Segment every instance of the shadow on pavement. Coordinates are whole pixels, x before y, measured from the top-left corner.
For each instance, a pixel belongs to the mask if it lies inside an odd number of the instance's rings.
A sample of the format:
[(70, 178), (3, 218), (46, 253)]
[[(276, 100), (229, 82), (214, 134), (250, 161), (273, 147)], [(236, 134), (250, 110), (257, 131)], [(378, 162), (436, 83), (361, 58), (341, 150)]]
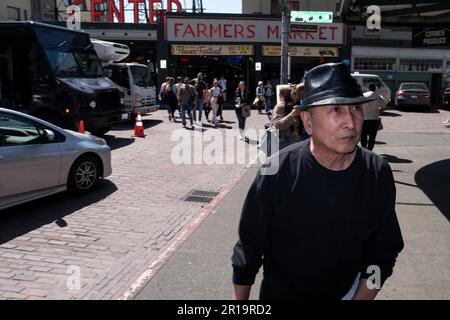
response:
[[(134, 130), (135, 122), (128, 122), (124, 123), (120, 123), (113, 126), (112, 130), (122, 131), (129, 130)], [(144, 119), (142, 121), (144, 129), (148, 129), (152, 127), (156, 126), (164, 122), (162, 120)]]
[(426, 108), (428, 107), (418, 106), (396, 106), (396, 109), (403, 112), (408, 113), (413, 113), (411, 112), (418, 113), (439, 113), (441, 112), (434, 107), (431, 107), (431, 109)]
[(432, 163), (418, 170), (415, 176), (415, 181), (419, 187), (436, 206), (447, 219), (450, 223), (450, 159), (448, 159)]
[(123, 138), (110, 135), (107, 135), (103, 137), (106, 141), (109, 147), (113, 150), (119, 149), (127, 146), (135, 142), (135, 139), (133, 138)]
[(402, 116), (401, 114), (393, 112), (389, 112), (383, 111), (385, 112), (380, 113), (380, 116), (396, 117), (398, 117)]
[(386, 145), (386, 143), (382, 141), (375, 141), (375, 145)]
[(48, 224), (56, 223), (59, 227), (63, 228), (67, 226), (67, 222), (63, 218), (85, 207), (98, 202), (114, 193), (118, 190), (114, 183), (108, 180), (100, 180), (97, 186), (91, 193), (81, 196), (74, 195), (67, 192), (57, 194), (14, 207), (0, 211), (0, 245)]
[(387, 160), (390, 163), (411, 163), (414, 161), (407, 159), (402, 159), (392, 155), (385, 154), (381, 154), (380, 156)]

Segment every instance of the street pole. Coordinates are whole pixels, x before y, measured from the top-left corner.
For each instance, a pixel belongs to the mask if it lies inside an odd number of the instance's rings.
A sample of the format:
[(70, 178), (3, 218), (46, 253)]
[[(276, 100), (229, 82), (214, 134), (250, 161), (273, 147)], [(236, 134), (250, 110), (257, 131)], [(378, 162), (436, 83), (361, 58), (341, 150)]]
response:
[(289, 25), (290, 21), (289, 12), (289, 6), (285, 0), (279, 0), (282, 11), (282, 29), (281, 36), (282, 34), (281, 43), (281, 73), (280, 84), (288, 84), (288, 65), (289, 43)]

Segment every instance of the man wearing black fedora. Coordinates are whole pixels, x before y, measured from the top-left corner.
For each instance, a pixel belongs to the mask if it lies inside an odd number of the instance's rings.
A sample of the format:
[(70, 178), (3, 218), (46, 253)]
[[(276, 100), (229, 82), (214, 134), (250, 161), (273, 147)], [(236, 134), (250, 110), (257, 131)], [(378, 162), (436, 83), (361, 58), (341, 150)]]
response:
[(264, 270), (260, 293), (260, 299), (374, 299), (386, 280), (392, 273), (398, 254), (403, 248), (403, 241), (395, 210), (396, 189), (391, 169), (387, 161), (373, 153), (357, 146), (360, 138), (363, 122), (363, 112), (361, 103), (368, 102), (343, 63), (318, 65), (306, 74), (304, 82), (304, 99), (300, 113), (305, 129), (311, 138), (285, 148), (277, 154), (279, 166), (276, 175), (265, 175), (260, 170), (247, 195), (242, 211), (239, 226), (239, 239), (234, 248), (232, 259), (233, 271), (233, 299), (248, 299), (251, 287), (261, 266)]

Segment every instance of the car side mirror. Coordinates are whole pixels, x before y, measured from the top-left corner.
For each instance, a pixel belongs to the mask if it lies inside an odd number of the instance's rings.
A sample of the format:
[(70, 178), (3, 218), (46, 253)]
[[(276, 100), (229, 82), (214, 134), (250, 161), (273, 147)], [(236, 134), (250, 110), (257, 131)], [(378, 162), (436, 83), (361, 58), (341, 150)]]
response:
[(55, 140), (55, 134), (52, 130), (46, 129), (44, 129), (44, 138), (45, 138), (47, 142), (51, 142)]

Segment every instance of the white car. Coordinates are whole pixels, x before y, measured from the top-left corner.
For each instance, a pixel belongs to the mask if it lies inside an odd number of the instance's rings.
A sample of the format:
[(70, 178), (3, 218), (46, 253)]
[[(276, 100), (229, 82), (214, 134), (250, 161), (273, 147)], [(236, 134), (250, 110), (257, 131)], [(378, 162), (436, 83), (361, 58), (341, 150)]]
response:
[(94, 186), (100, 177), (107, 177), (112, 173), (111, 162), (111, 150), (103, 139), (63, 129), (35, 117), (8, 109), (0, 108), (0, 210), (9, 207), (67, 190), (82, 194), (90, 191)]
[(368, 88), (369, 83), (374, 83), (377, 89), (376, 90), (375, 94), (382, 96), (384, 101), (384, 105), (380, 108), (384, 109), (391, 99), (391, 91), (389, 87), (384, 83), (378, 75), (370, 74), (361, 74), (356, 72), (351, 74), (353, 78), (355, 78), (356, 79), (358, 84), (360, 85), (363, 92), (367, 91), (367, 86)]

